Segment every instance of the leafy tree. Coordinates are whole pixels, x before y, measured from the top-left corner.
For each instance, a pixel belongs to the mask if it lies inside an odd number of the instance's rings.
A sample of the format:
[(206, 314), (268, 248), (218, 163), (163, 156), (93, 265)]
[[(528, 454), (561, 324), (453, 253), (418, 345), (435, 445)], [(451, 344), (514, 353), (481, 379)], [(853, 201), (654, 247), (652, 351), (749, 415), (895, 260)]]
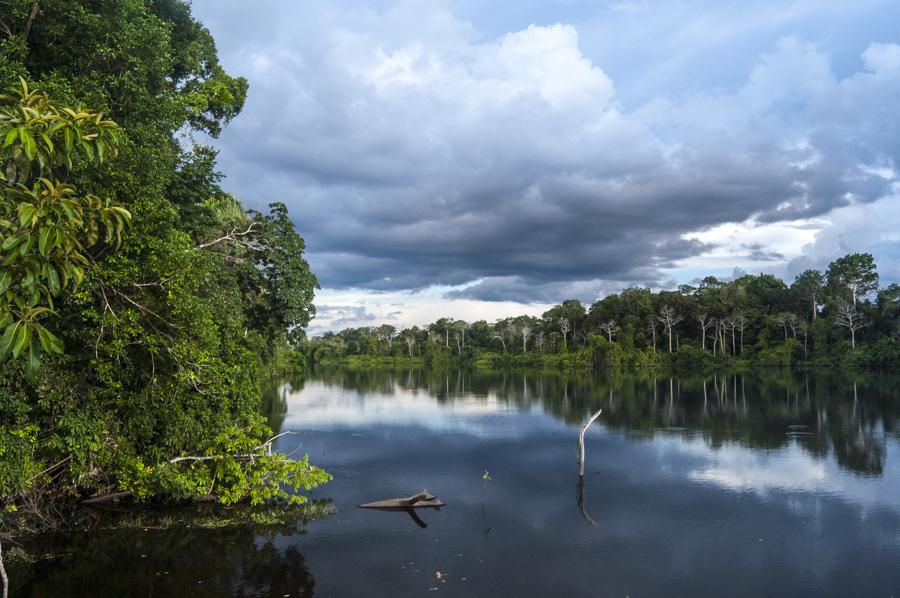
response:
[(860, 298), (877, 289), (879, 278), (873, 256), (868, 253), (853, 253), (839, 258), (830, 264), (826, 273), (828, 288), (832, 295), (837, 298), (844, 297), (849, 293), (850, 302), (853, 306), (857, 305)]
[(811, 319), (814, 320), (817, 318), (819, 303), (821, 299), (825, 284), (825, 278), (822, 273), (816, 270), (809, 269), (803, 272), (796, 277), (791, 287), (796, 294), (799, 300), (807, 303), (810, 307)]
[(120, 134), (118, 126), (92, 110), (56, 106), (46, 94), (29, 90), (26, 82), (20, 79), (20, 87), (0, 97), (0, 237), (0, 329), (4, 330), (0, 342), (0, 358), (27, 356), (27, 373), (32, 377), (37, 373), (41, 352), (62, 353), (62, 342), (41, 323), (54, 310), (54, 301), (62, 292), (74, 290), (93, 257), (89, 252), (93, 248), (120, 244), (123, 231), (132, 218), (127, 210), (91, 194), (81, 195), (75, 185), (64, 182), (65, 174), (83, 165), (99, 166), (107, 156), (116, 156)]
[[(215, 136), (242, 109), (248, 82), (221, 69), (211, 34), (193, 18), (184, 0), (44, 0), (34, 15), (31, 0), (5, 0), (0, 20), (0, 89), (13, 87), (21, 76), (47, 95), (23, 89), (3, 103), (2, 260), (4, 330), (14, 321), (40, 324), (18, 356), (45, 338), (45, 357), (39, 370), (16, 359), (0, 366), (0, 510), (11, 505), (41, 507), (48, 496), (73, 500), (125, 491), (135, 500), (186, 500), (211, 496), (221, 502), (291, 500), (279, 491), (286, 486), (306, 488), (325, 481), (328, 476), (303, 459), (292, 461), (268, 451), (271, 434), (261, 413), (261, 381), (294, 359), (288, 342), (298, 343), (310, 317), (316, 281), (303, 257), (304, 246), (282, 204), (273, 204), (268, 214), (250, 212), (220, 188), (213, 150), (182, 145), (187, 132)], [(17, 331), (13, 350), (23, 342)]]

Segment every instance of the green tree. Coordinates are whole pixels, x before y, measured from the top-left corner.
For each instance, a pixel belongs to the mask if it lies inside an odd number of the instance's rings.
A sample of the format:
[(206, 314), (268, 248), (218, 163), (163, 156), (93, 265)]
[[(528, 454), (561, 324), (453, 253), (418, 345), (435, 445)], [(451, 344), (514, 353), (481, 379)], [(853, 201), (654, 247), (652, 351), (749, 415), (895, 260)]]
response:
[(819, 270), (808, 269), (797, 276), (792, 284), (791, 289), (796, 295), (799, 300), (808, 304), (810, 308), (811, 319), (816, 320), (818, 312), (818, 308), (825, 284), (825, 278)]
[(41, 352), (62, 353), (62, 342), (41, 323), (54, 311), (54, 299), (64, 292), (74, 290), (97, 253), (89, 251), (119, 245), (131, 215), (127, 210), (91, 194), (81, 195), (75, 185), (63, 181), (67, 173), (84, 166), (100, 166), (107, 156), (116, 156), (121, 132), (114, 122), (91, 110), (56, 106), (46, 94), (29, 90), (27, 83), (20, 79), (20, 87), (0, 97), (0, 255), (0, 329), (4, 330), (0, 342), (0, 358), (27, 356), (27, 373), (32, 377), (37, 373)]
[[(44, 0), (32, 19), (31, 0), (6, 0), (0, 18), (0, 88), (12, 87), (21, 75), (47, 93), (60, 119), (73, 121), (51, 132), (57, 117), (50, 109), (35, 112), (48, 115), (45, 131), (55, 154), (40, 153), (50, 147), (42, 135), (16, 135), (4, 147), (4, 165), (15, 162), (13, 175), (4, 167), (4, 207), (13, 193), (17, 212), (0, 216), (19, 232), (26, 226), (31, 241), (14, 240), (18, 256), (40, 264), (36, 306), (55, 310), (31, 315), (66, 344), (66, 352), (45, 359), (34, 381), (26, 380), (20, 360), (0, 365), (0, 505), (42, 505), (47, 496), (77, 499), (123, 491), (138, 500), (188, 500), (209, 495), (222, 502), (290, 500), (283, 487), (309, 488), (329, 477), (303, 459), (292, 461), (269, 451), (271, 435), (261, 411), (261, 381), (277, 368), (286, 367), (290, 340), (297, 341), (313, 312), (312, 299), (316, 283), (303, 256), (304, 246), (282, 204), (274, 204), (268, 214), (251, 213), (221, 189), (212, 149), (183, 147), (184, 132), (215, 136), (242, 109), (248, 82), (221, 69), (211, 34), (190, 15), (189, 4), (182, 0)], [(18, 207), (25, 201), (42, 210), (61, 205), (67, 220), (53, 220), (63, 237), (46, 232), (42, 241), (40, 220), (22, 220)], [(10, 293), (27, 293), (31, 280), (18, 274), (5, 290), (9, 309), (22, 310)], [(66, 112), (63, 107), (90, 106), (96, 113)], [(36, 178), (42, 168), (50, 168), (49, 185)], [(60, 293), (54, 293), (53, 271), (60, 280)], [(72, 149), (66, 146), (66, 131), (72, 131)], [(83, 200), (79, 215), (71, 199)]]
[(849, 292), (850, 303), (855, 307), (861, 298), (878, 288), (879, 277), (873, 256), (868, 253), (852, 253), (837, 259), (829, 265), (826, 274), (828, 289), (834, 297), (846, 297)]

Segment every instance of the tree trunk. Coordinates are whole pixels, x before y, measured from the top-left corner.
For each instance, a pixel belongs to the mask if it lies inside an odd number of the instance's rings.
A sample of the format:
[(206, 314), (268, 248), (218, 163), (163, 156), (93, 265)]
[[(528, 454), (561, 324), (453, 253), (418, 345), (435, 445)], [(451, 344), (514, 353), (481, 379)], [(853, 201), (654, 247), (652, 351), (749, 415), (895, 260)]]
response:
[(852, 348), (855, 349), (855, 331), (852, 327), (850, 328), (851, 334), (851, 340)]
[(673, 350), (672, 345), (672, 330), (671, 326), (667, 326), (668, 334), (668, 347), (670, 354)]
[[(33, 4), (23, 32), (23, 41), (27, 41), (35, 18), (37, 16), (39, 9), (39, 4), (35, 1)], [(6, 598), (5, 595), (4, 593), (4, 598)]]
[(0, 580), (2, 580), (2, 598), (8, 598), (8, 588), (9, 582), (7, 574), (3, 564), (2, 543), (0, 543)]

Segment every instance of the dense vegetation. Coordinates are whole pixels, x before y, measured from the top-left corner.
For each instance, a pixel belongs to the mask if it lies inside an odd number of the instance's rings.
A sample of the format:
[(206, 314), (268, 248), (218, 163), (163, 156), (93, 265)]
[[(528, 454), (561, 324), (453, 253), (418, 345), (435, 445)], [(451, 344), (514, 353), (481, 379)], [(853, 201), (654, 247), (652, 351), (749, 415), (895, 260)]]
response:
[(0, 513), (21, 513), (16, 522), (50, 524), (59, 505), (117, 495), (139, 500), (296, 501), (283, 488), (312, 487), (329, 478), (305, 459), (292, 461), (271, 452), (270, 431), (261, 412), (261, 378), (293, 359), (292, 346), (313, 314), (312, 297), (317, 283), (303, 257), (304, 246), (282, 204), (273, 203), (268, 214), (249, 211), (220, 188), (214, 150), (194, 142), (193, 135), (214, 137), (241, 110), (248, 87), (244, 79), (230, 76), (221, 68), (210, 33), (192, 18), (184, 0), (9, 1), (0, 14), (0, 89), (10, 91), (0, 99), (0, 425)]
[(396, 329), (389, 325), (348, 329), (308, 341), (307, 350), (313, 361), (357, 364), (409, 362), (447, 363), (468, 362), (486, 366), (523, 365), (569, 368), (659, 366), (706, 366), (748, 364), (772, 366), (817, 365), (823, 366), (888, 367), (900, 365), (900, 286), (894, 284), (881, 288), (874, 258), (868, 254), (851, 254), (834, 261), (824, 273), (808, 269), (789, 284), (770, 274), (745, 275), (728, 282), (706, 277), (696, 285), (681, 285), (677, 290), (656, 292), (646, 288), (632, 288), (604, 297), (588, 307), (576, 300), (567, 300), (544, 313), (541, 318), (522, 316), (502, 319), (491, 324), (485, 321), (467, 322), (443, 318), (423, 328)]

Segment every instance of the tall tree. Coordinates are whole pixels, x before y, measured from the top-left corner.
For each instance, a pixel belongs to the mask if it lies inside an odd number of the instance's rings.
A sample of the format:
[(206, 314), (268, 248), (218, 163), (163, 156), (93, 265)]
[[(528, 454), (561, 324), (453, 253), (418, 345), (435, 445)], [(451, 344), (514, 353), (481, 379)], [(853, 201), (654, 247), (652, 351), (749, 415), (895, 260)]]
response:
[(852, 305), (857, 306), (859, 298), (878, 289), (879, 276), (873, 256), (868, 253), (853, 253), (839, 258), (830, 264), (827, 270), (826, 275), (829, 289), (839, 296), (845, 291), (849, 293)]
[(820, 271), (809, 269), (796, 276), (791, 288), (797, 295), (798, 299), (807, 302), (810, 308), (811, 320), (816, 320), (818, 312), (819, 301), (820, 301), (825, 284), (825, 278)]
[(842, 299), (839, 302), (837, 313), (835, 317), (835, 323), (839, 326), (847, 328), (851, 335), (851, 345), (855, 350), (855, 340), (856, 332), (864, 327), (868, 327), (871, 323), (854, 305)]
[(668, 347), (670, 354), (673, 350), (673, 328), (682, 321), (682, 317), (678, 315), (670, 305), (664, 304), (660, 309), (658, 320), (664, 327), (668, 340)]

